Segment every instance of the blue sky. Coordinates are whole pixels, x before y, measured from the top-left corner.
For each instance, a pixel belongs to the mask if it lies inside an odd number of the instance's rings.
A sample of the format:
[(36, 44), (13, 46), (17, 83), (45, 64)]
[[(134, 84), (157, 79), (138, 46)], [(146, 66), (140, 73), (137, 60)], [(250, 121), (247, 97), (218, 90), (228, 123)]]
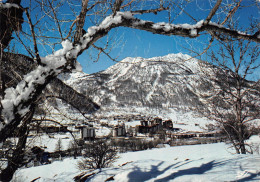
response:
[[(156, 35), (149, 32), (137, 30), (129, 28), (117, 28), (116, 31), (116, 41), (123, 41), (118, 46), (118, 47), (113, 50), (111, 55), (114, 57), (120, 56), (118, 58), (119, 61), (127, 57), (142, 57), (147, 58), (159, 56), (163, 56), (171, 53), (188, 52), (188, 51), (182, 47), (186, 47), (186, 40), (190, 39), (174, 36)], [(84, 72), (89, 73), (94, 73), (103, 70), (112, 65), (116, 63), (107, 57), (103, 55), (100, 60), (96, 62), (91, 61), (86, 53), (82, 54), (78, 60), (82, 65)], [(148, 20), (156, 22), (167, 22), (167, 13), (163, 12), (156, 15), (152, 14), (143, 15), (139, 17), (145, 20)], [(186, 9), (192, 14), (199, 20), (203, 19), (207, 14), (209, 12), (205, 11), (199, 12), (191, 6)], [(174, 23), (189, 23), (194, 24), (195, 22), (190, 19), (187, 15), (183, 14), (181, 18), (177, 18)], [(201, 5), (208, 5), (205, 3), (201, 3)], [(203, 38), (204, 43), (206, 38)], [(204, 6), (200, 8), (205, 8)]]
[[(109, 34), (109, 38), (114, 37), (113, 41), (114, 47), (111, 52), (111, 56), (115, 58), (119, 61), (127, 57), (141, 57), (148, 58), (158, 56), (163, 56), (172, 53), (179, 53), (179, 52), (191, 54), (188, 50), (190, 48), (195, 48), (199, 52), (203, 50), (203, 48), (207, 47), (209, 37), (203, 36), (195, 39), (185, 38), (174, 36), (154, 35), (154, 34), (144, 31), (137, 30), (129, 28), (121, 28), (123, 27), (112, 30)], [(96, 56), (98, 52), (91, 50), (86, 51), (78, 59), (83, 68), (83, 71), (89, 74), (103, 70), (116, 63), (103, 54), (100, 58), (97, 62), (93, 62), (93, 61), (89, 55)], [(210, 11), (210, 7), (214, 6), (214, 3), (210, 4), (208, 0), (195, 0), (194, 2), (188, 5), (184, 10), (194, 17), (198, 20), (205, 19)], [(248, 17), (260, 18), (260, 13), (258, 7), (246, 7), (248, 8), (239, 9), (236, 14), (242, 28), (246, 28), (249, 22)], [(156, 22), (167, 22), (168, 18), (166, 12), (161, 12), (156, 15), (152, 14), (141, 15), (139, 18)], [(186, 23), (192, 24), (196, 23), (183, 12), (173, 23), (177, 24), (180, 23)], [(66, 8), (62, 8), (62, 15), (73, 19), (76, 17), (71, 17), (70, 10), (67, 6)], [(48, 51), (39, 45), (40, 53), (41, 56), (45, 56), (49, 53), (50, 49), (47, 48)], [(256, 0), (243, 0), (241, 4), (246, 5), (252, 2), (256, 2)], [(22, 45), (18, 45), (18, 50), (23, 50), (22, 53), (25, 51)], [(28, 1), (22, 1), (24, 7), (28, 7)], [(29, 29), (28, 25), (23, 24), (23, 29)], [(32, 15), (35, 15), (40, 12), (35, 9)], [(85, 25), (92, 25), (88, 19)], [(259, 72), (254, 75), (258, 75), (256, 79), (260, 78)], [(56, 46), (56, 50), (60, 48), (60, 46)], [(107, 37), (102, 39), (106, 42)], [(178, 7), (175, 12), (179, 12)], [(71, 24), (66, 24), (66, 28)], [(217, 47), (217, 43), (212, 45)], [(53, 35), (58, 33), (54, 31)], [(206, 56), (201, 58), (205, 60)], [(25, 43), (32, 44), (31, 42), (27, 42)], [(98, 46), (103, 44), (97, 43)], [(85, 30), (89, 27), (85, 26)], [(211, 20), (216, 22), (216, 19)], [(47, 25), (51, 27), (51, 24)], [(52, 35), (50, 32), (48, 35)]]
[[(191, 54), (186, 48), (195, 47), (199, 51), (203, 50), (203, 48), (207, 47), (208, 39), (210, 39), (206, 36), (202, 36), (196, 39), (185, 38), (174, 36), (155, 35), (151, 33), (143, 31), (126, 28), (118, 28), (116, 34), (116, 41), (123, 41), (125, 44), (119, 43), (118, 46), (112, 51), (111, 55), (114, 57), (120, 56), (118, 58), (119, 61), (126, 57), (141, 57), (148, 58), (158, 56), (163, 56), (172, 53), (177, 53), (181, 52), (184, 53)], [(94, 62), (90, 60), (88, 55), (85, 53), (78, 58), (82, 66), (84, 72), (91, 74), (105, 69), (110, 66), (116, 63), (105, 56), (102, 56), (98, 62)], [(205, 19), (209, 12), (209, 6), (208, 1), (197, 1), (196, 4), (192, 4), (186, 8), (186, 11), (193, 16), (198, 20)], [(240, 26), (246, 28), (249, 22), (247, 18), (251, 16), (260, 18), (258, 10), (259, 9), (250, 7), (250, 8), (241, 9), (236, 12), (239, 17)], [(144, 15), (143, 19), (154, 21), (156, 22), (167, 21), (167, 14), (163, 13), (159, 13), (156, 15), (150, 14)], [(188, 23), (195, 24), (187, 15), (183, 14), (184, 15), (174, 21), (174, 23)], [(260, 78), (257, 72), (254, 76), (258, 75), (256, 79)], [(250, 1), (244, 1), (244, 4), (246, 4)], [(205, 56), (201, 59), (205, 58)], [(199, 7), (198, 9), (197, 4)]]

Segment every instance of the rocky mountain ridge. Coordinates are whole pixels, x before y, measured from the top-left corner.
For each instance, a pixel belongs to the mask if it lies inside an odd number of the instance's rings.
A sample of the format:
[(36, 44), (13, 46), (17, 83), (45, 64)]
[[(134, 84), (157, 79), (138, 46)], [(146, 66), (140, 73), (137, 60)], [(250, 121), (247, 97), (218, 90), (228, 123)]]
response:
[(167, 108), (175, 108), (181, 110), (191, 110), (205, 108), (206, 103), (205, 98), (212, 97), (214, 96), (212, 90), (214, 83), (208, 78), (215, 75), (210, 70), (216, 69), (215, 67), (207, 63), (183, 54), (179, 53), (177, 54), (170, 54), (166, 56), (147, 59), (141, 58), (127, 58), (110, 67), (104, 71), (88, 75), (83, 73), (74, 73), (70, 75), (63, 75), (62, 78), (65, 82), (80, 92), (87, 95), (102, 107), (124, 108), (131, 107)]

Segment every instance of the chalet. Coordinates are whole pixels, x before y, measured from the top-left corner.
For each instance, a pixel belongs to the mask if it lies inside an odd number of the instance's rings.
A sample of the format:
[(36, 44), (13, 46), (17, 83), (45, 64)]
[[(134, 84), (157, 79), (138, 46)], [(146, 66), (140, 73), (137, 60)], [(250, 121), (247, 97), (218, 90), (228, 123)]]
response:
[(137, 128), (138, 132), (141, 133), (149, 133), (151, 129), (150, 130), (150, 126), (142, 125), (138, 125)]
[(124, 125), (120, 126), (117, 126), (113, 128), (113, 137), (127, 136), (126, 135), (126, 130)]
[(48, 133), (54, 133), (63, 132), (67, 132), (68, 131), (67, 126), (41, 126), (41, 131)]
[(95, 132), (95, 128), (92, 126), (82, 125), (84, 126), (79, 126), (75, 127), (75, 128), (80, 130), (80, 134), (82, 139), (87, 140), (94, 140), (96, 135)]
[(195, 138), (209, 137), (213, 137), (217, 134), (213, 132), (205, 132), (207, 133), (203, 132), (205, 133), (199, 132), (193, 132), (191, 133), (181, 133), (169, 134), (172, 138), (179, 139)]
[(162, 119), (157, 117), (152, 120), (151, 121), (151, 125), (160, 125), (161, 127), (162, 123)]
[(142, 120), (141, 122), (140, 120), (141, 126), (143, 126), (147, 127), (148, 125), (148, 121), (144, 120)]
[(148, 120), (150, 121), (144, 120), (140, 121), (141, 125), (137, 126), (137, 129), (139, 133), (151, 133), (149, 132), (155, 133), (161, 130), (162, 128), (162, 119), (160, 118), (155, 118), (151, 120)]
[(192, 138), (198, 136), (194, 133), (179, 133), (177, 134), (173, 134), (172, 137), (178, 139), (185, 139)]
[(85, 140), (94, 140), (95, 138), (95, 128), (91, 127), (87, 127), (83, 128), (83, 129), (81, 133), (82, 134), (81, 137)]
[(163, 127), (167, 129), (173, 129), (173, 124), (172, 120), (167, 120), (163, 122)]

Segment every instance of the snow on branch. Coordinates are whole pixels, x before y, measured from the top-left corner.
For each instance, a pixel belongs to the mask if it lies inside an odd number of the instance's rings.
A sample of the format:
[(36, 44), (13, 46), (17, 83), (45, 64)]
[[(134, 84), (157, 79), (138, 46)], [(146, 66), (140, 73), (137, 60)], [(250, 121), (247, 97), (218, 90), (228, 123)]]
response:
[(208, 33), (213, 32), (219, 32), (217, 33), (228, 35), (238, 39), (244, 39), (253, 41), (260, 42), (260, 38), (257, 33), (253, 34), (253, 35), (245, 33), (240, 31), (227, 28), (222, 25), (212, 22), (204, 22), (207, 20), (202, 20), (194, 24), (171, 24), (163, 22), (159, 23), (155, 23), (150, 21), (146, 21), (139, 19), (132, 16), (137, 13), (127, 12), (117, 12), (116, 16), (109, 16), (98, 26), (91, 27), (88, 29), (88, 33), (83, 36), (88, 36), (102, 31), (106, 33), (113, 28), (123, 26), (151, 32), (155, 34), (169, 35), (173, 35), (194, 38), (200, 36), (199, 33), (202, 32), (207, 31)]
[(0, 8), (12, 8), (12, 7), (20, 9), (18, 8), (20, 8), (17, 4), (11, 3), (0, 3)]
[(195, 24), (171, 24), (162, 22), (160, 23), (156, 23), (149, 21), (144, 21), (133, 17), (129, 19), (129, 16), (125, 17), (122, 18), (125, 18), (125, 22), (123, 26), (151, 32), (155, 34), (170, 35), (174, 35), (179, 36), (188, 37), (192, 38), (200, 36), (199, 33), (202, 32), (207, 31), (208, 33), (213, 32), (219, 32), (217, 33), (228, 35), (235, 38), (240, 39), (244, 39), (253, 41), (258, 42), (260, 42), (260, 37), (257, 33), (253, 34), (253, 35), (242, 32), (238, 30), (234, 30), (227, 28), (222, 25), (212, 22), (205, 23), (205, 19), (200, 21)]

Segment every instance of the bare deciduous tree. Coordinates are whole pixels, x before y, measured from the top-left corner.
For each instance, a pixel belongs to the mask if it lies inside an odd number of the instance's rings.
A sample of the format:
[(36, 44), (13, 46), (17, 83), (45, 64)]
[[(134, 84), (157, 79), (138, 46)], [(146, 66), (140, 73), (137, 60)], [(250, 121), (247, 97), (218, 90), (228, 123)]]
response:
[(98, 169), (108, 167), (118, 158), (116, 149), (106, 141), (102, 140), (98, 141), (96, 141), (85, 146), (85, 149), (83, 149), (84, 155), (84, 159), (78, 162), (78, 168), (82, 170), (87, 169)]
[(260, 66), (260, 57), (259, 45), (253, 42), (244, 40), (235, 40), (230, 37), (225, 37), (225, 41), (219, 41), (219, 50), (213, 50), (209, 53), (211, 62), (219, 67), (215, 69), (215, 73), (212, 79), (217, 85), (215, 89), (217, 97), (213, 97), (215, 99), (210, 101), (212, 102), (210, 109), (210, 117), (217, 121), (218, 125), (232, 144), (238, 154), (243, 154), (248, 153), (246, 141), (254, 132), (254, 127), (252, 121), (256, 119), (260, 119), (260, 88), (257, 82), (247, 80)]
[(59, 155), (61, 155), (61, 151), (63, 150), (63, 147), (61, 139), (59, 138), (56, 144), (55, 148), (56, 152), (58, 152)]

